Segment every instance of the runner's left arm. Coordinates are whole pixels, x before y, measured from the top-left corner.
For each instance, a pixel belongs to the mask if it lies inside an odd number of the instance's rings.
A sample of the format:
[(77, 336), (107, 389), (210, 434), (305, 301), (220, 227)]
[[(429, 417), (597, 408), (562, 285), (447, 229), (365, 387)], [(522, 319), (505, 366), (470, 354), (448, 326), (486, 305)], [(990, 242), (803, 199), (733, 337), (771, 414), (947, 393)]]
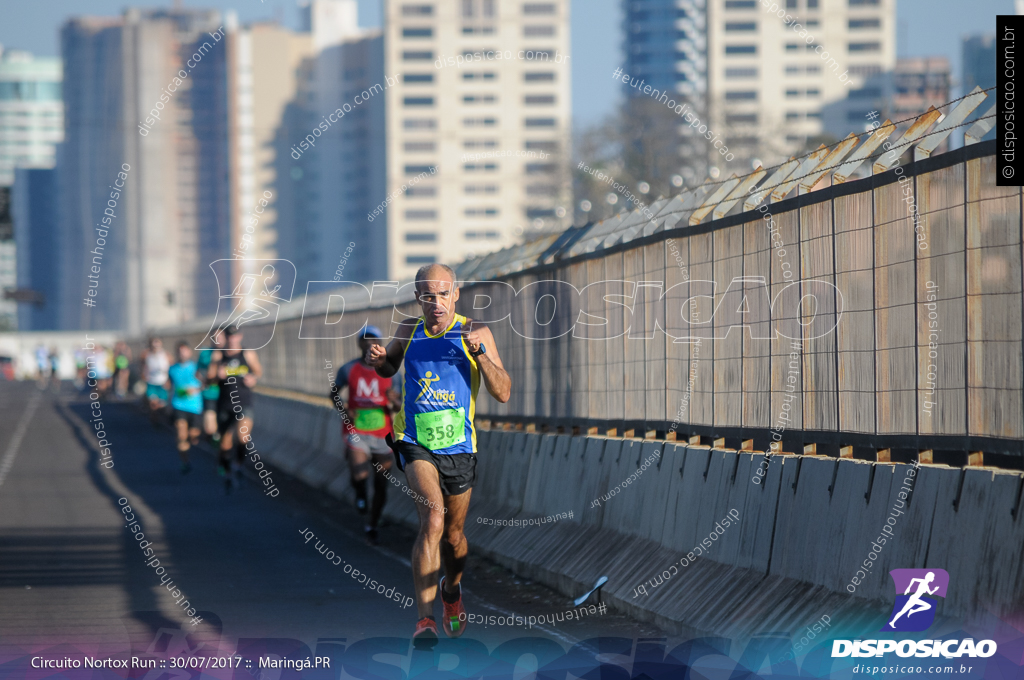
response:
[(484, 383), (489, 393), (500, 403), (505, 403), (509, 401), (511, 394), (511, 382), (510, 377), (503, 367), (492, 333), (488, 327), (470, 322), (470, 328), (468, 333), (465, 337), (466, 342), (472, 352), (478, 351), (481, 343), (485, 346), (486, 353), (477, 356), (476, 360), (484, 379)]

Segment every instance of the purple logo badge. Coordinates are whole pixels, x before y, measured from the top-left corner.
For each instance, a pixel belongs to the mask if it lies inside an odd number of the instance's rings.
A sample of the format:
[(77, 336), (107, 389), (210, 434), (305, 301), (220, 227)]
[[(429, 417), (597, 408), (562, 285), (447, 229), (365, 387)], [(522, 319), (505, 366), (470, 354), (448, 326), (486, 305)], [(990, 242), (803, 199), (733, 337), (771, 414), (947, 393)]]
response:
[(895, 584), (896, 598), (890, 620), (880, 631), (922, 632), (933, 624), (936, 612), (937, 597), (945, 597), (949, 581), (949, 573), (942, 569), (897, 569), (889, 571)]

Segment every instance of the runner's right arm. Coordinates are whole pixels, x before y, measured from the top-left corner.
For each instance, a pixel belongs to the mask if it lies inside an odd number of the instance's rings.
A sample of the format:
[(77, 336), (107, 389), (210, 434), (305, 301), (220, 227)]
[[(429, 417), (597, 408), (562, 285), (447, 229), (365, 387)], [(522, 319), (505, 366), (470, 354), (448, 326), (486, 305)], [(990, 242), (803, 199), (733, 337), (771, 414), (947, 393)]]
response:
[(255, 350), (243, 350), (243, 356), (245, 360), (250, 367), (250, 372), (243, 377), (243, 381), (247, 387), (251, 388), (255, 386), (257, 381), (262, 377), (262, 367), (259, 361), (258, 356)]
[(379, 376), (387, 378), (393, 377), (401, 367), (405, 352), (406, 345), (411, 337), (418, 323), (418, 319), (406, 319), (401, 322), (394, 338), (387, 346), (386, 350), (379, 345), (375, 344), (371, 346), (367, 353), (367, 363), (374, 368)]
[(400, 389), (395, 387), (395, 385), (402, 385), (401, 374), (396, 374), (392, 379), (392, 387), (387, 390), (388, 406), (391, 413), (396, 413), (402, 409), (402, 398)]
[(165, 382), (163, 386), (167, 393), (167, 398), (170, 399), (174, 394), (174, 383), (171, 377), (171, 373), (170, 368), (175, 365), (168, 360), (167, 375)]
[(220, 363), (222, 358), (222, 354), (220, 350), (215, 350), (211, 353), (210, 362), (207, 371), (207, 376), (208, 384), (212, 384), (218, 382), (219, 378), (218, 371)]

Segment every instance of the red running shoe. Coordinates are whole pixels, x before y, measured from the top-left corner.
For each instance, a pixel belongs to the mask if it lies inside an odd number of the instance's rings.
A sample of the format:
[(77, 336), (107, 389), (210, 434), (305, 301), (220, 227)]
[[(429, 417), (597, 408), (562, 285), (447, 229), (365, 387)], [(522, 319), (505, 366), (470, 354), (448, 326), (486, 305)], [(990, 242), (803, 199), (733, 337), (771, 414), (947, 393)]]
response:
[(414, 646), (420, 648), (425, 647), (429, 648), (434, 646), (438, 639), (438, 635), (436, 623), (433, 618), (428, 616), (423, 618), (418, 621), (413, 638), (413, 642)]
[(446, 599), (446, 595), (444, 591), (444, 577), (442, 577), (439, 585), (443, 607), (443, 617), (442, 626), (447, 636), (451, 638), (456, 638), (461, 636), (465, 632), (467, 619), (465, 609), (463, 605), (460, 584), (458, 596), (455, 602), (449, 603)]

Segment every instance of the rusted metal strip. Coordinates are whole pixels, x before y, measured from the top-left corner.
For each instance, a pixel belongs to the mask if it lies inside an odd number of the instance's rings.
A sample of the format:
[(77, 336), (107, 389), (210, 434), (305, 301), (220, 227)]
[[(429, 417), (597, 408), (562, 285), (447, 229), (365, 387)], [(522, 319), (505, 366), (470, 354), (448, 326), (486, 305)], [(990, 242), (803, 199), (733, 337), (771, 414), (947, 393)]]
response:
[(965, 146), (979, 142), (994, 127), (997, 104), (993, 104), (979, 120), (966, 131), (964, 140)]
[(914, 157), (915, 161), (929, 157), (942, 141), (946, 139), (956, 127), (960, 125), (988, 97), (980, 87), (976, 86), (955, 108), (946, 115), (931, 133), (915, 148)]
[(920, 115), (906, 131), (897, 143), (892, 145), (893, 152), (885, 153), (878, 157), (873, 165), (873, 174), (879, 174), (886, 171), (895, 164), (904, 151), (896, 151), (897, 147), (908, 147), (912, 144), (926, 135), (932, 126), (938, 122), (942, 115), (934, 106), (930, 106), (926, 112)]
[(719, 219), (725, 216), (740, 199), (749, 194), (750, 190), (768, 173), (759, 166), (754, 172), (746, 176), (739, 184), (713, 212), (713, 219)]
[(699, 224), (702, 219), (714, 210), (717, 205), (727, 197), (740, 182), (739, 178), (734, 174), (723, 183), (712, 195), (708, 197), (698, 209), (693, 212), (689, 219), (689, 224), (692, 226)]
[(798, 189), (798, 194), (802, 194), (809, 193), (817, 182), (828, 172), (828, 169), (838, 164), (857, 146), (859, 139), (855, 133), (850, 133), (847, 137), (838, 144), (819, 164), (816, 168), (800, 181)]
[(828, 148), (823, 143), (813, 152), (806, 157), (793, 174), (792, 177), (773, 190), (771, 194), (771, 202), (778, 202), (784, 199), (788, 193), (796, 187), (799, 181), (817, 167), (828, 153)]
[(896, 126), (888, 118), (879, 128), (875, 130), (844, 164), (839, 167), (833, 175), (833, 184), (844, 183), (863, 162), (896, 131)]
[(764, 188), (752, 194), (744, 203), (743, 210), (748, 211), (757, 208), (764, 200), (771, 188), (784, 180), (792, 174), (798, 167), (799, 161), (791, 156), (790, 160), (782, 164), (763, 185)]

